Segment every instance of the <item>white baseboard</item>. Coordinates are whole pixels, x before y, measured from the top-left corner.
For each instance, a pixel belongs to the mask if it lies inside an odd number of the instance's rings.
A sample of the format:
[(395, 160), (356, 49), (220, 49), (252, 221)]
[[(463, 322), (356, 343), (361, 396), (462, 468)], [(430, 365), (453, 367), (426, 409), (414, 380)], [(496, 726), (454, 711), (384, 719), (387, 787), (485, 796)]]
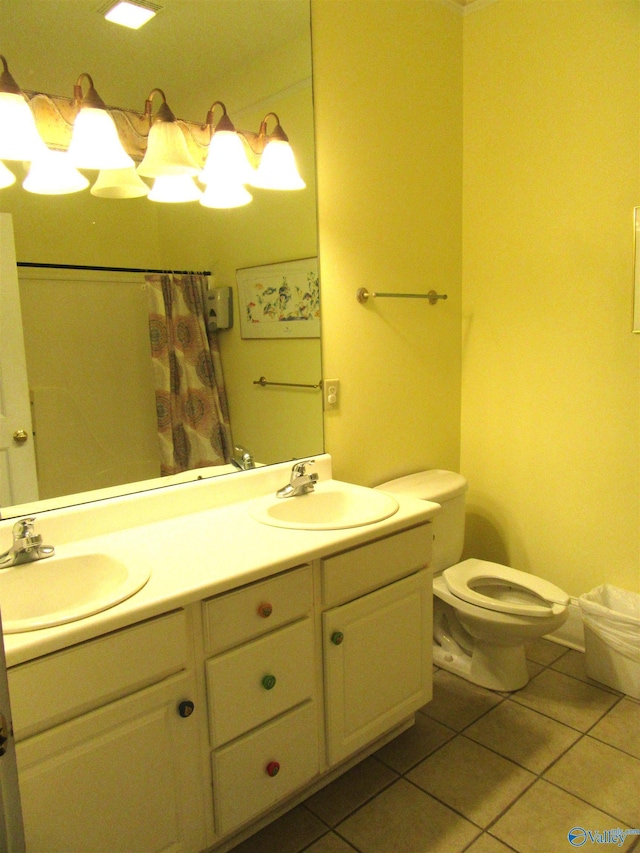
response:
[(567, 621), (556, 631), (545, 636), (545, 638), (557, 643), (581, 652), (585, 652), (585, 643), (582, 616), (577, 598), (572, 598), (569, 605), (569, 615)]

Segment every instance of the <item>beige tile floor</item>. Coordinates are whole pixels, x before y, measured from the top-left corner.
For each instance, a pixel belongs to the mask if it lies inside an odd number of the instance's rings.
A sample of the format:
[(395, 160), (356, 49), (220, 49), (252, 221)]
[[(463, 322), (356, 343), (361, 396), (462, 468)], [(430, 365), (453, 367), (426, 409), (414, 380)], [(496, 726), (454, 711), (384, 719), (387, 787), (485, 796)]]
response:
[(620, 847), (611, 835), (597, 839), (587, 836), (580, 848), (568, 842), (568, 832), (576, 826), (591, 833), (640, 828), (640, 703), (588, 679), (583, 668), (583, 655), (543, 639), (528, 647), (529, 685), (514, 694), (501, 694), (480, 688), (442, 670), (434, 671), (434, 699), (417, 714), (416, 725), (274, 823), (235, 848), (234, 853), (498, 853), (556, 853), (578, 849), (640, 851), (640, 835), (629, 835)]

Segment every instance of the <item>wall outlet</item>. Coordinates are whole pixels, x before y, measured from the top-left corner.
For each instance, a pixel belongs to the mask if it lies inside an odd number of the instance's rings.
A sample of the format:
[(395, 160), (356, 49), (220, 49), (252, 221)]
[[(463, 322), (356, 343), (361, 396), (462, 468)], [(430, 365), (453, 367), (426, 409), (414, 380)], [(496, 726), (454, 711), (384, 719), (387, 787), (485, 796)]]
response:
[(325, 411), (338, 409), (340, 404), (340, 380), (322, 380), (323, 400), (323, 408)]

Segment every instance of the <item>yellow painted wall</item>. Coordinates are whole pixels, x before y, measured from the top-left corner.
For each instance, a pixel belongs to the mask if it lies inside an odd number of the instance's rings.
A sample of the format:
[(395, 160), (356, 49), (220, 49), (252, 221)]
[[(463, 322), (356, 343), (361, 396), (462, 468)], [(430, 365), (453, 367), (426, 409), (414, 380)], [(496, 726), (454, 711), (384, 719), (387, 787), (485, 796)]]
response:
[[(326, 449), (333, 454), (335, 476), (368, 485), (427, 466), (455, 468), (459, 466), (460, 386), (461, 130), (462, 18), (442, 3), (405, 0), (312, 0), (312, 30), (319, 203), (319, 222), (323, 317), (323, 375), (341, 380), (341, 409), (325, 414)], [(433, 288), (449, 298), (433, 307), (424, 300), (380, 300), (361, 305), (355, 299), (357, 289), (426, 293)]]
[[(639, 338), (630, 335), (632, 255), (631, 208), (640, 202), (638, 174), (639, 106), (638, 62), (640, 5), (634, 0), (498, 0), (463, 17), (444, 3), (373, 0), (312, 0), (323, 313), (323, 373), (342, 379), (342, 410), (325, 415), (326, 445), (338, 476), (370, 485), (429, 465), (460, 470), (470, 479), (467, 552), (540, 574), (576, 596), (605, 580), (636, 591), (639, 587)], [(354, 300), (357, 287), (394, 291), (438, 289), (451, 297), (436, 308), (408, 301), (381, 301), (362, 307)], [(460, 307), (460, 264), (464, 298)]]
[(639, 536), (639, 337), (630, 334), (632, 303), (632, 206), (640, 203), (638, 176), (640, 102), (638, 68), (640, 5), (636, 0), (502, 0), (464, 18), (464, 230), (462, 418), (461, 468), (470, 481), (467, 551), (542, 575), (576, 596), (605, 581), (640, 591)]

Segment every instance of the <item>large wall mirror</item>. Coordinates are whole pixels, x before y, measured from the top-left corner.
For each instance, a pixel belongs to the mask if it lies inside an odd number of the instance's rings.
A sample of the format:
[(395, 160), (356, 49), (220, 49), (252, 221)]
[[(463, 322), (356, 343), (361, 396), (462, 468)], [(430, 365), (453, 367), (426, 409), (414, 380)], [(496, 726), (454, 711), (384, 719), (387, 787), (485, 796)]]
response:
[[(237, 271), (317, 257), (315, 168), (309, 0), (162, 0), (157, 16), (140, 30), (130, 30), (105, 21), (99, 0), (1, 0), (0, 11), (1, 51), (22, 90), (72, 97), (74, 82), (87, 71), (106, 105), (143, 112), (145, 99), (154, 88), (161, 88), (177, 118), (204, 123), (212, 102), (223, 101), (236, 128), (257, 132), (264, 115), (275, 111), (291, 142), (306, 189), (287, 193), (252, 189), (253, 203), (230, 210), (208, 209), (197, 203), (163, 204), (143, 199), (116, 200), (93, 197), (89, 191), (61, 196), (36, 195), (21, 188), (27, 164), (11, 163), (17, 183), (0, 191), (0, 211), (11, 214), (13, 222), (40, 491), (38, 501), (1, 509), (2, 518), (51, 506), (168, 484), (171, 478), (160, 478), (153, 393), (147, 384), (150, 356), (144, 304), (144, 276), (26, 268), (22, 263), (118, 268), (211, 271), (211, 286), (233, 288), (234, 321), (231, 329), (217, 332), (228, 398), (233, 444), (246, 446), (258, 464), (270, 464), (322, 452), (321, 358), (319, 337), (251, 338), (242, 335)], [(180, 475), (179, 480), (201, 478), (203, 469)], [(75, 376), (71, 388), (66, 387), (64, 373)], [(261, 376), (274, 385), (256, 384)]]

